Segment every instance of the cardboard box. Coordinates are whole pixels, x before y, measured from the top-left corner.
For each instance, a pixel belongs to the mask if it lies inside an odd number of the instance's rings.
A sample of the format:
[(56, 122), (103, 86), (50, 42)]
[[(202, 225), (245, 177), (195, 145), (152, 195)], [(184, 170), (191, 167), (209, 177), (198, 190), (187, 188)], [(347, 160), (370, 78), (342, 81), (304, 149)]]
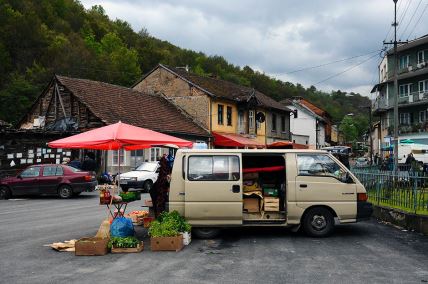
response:
[(139, 242), (141, 243), (135, 248), (118, 248), (112, 247), (111, 250), (112, 253), (138, 253), (144, 250), (144, 246), (143, 242)]
[(264, 200), (264, 211), (276, 212), (279, 211), (279, 198), (273, 197), (265, 197)]
[(183, 238), (182, 234), (174, 237), (161, 237), (151, 238), (151, 250), (154, 251), (176, 251), (176, 252), (180, 251), (183, 247), (184, 246), (183, 242)]
[(243, 201), (243, 205), (244, 211), (254, 213), (260, 212), (260, 199), (258, 198), (244, 198)]
[(101, 238), (91, 237), (89, 238), (83, 238), (78, 240), (75, 244), (75, 255), (78, 256), (95, 256), (104, 255), (108, 253), (108, 245), (109, 239), (107, 238)]

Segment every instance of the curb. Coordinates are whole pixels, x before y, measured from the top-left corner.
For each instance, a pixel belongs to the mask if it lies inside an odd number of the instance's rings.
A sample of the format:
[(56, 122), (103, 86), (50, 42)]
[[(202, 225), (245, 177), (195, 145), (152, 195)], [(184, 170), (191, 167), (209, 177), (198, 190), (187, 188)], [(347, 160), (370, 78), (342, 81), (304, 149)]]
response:
[(383, 221), (388, 222), (403, 228), (419, 232), (425, 235), (428, 235), (428, 216), (424, 215), (419, 215), (406, 212), (396, 209), (377, 205), (373, 205), (373, 210), (374, 208), (373, 215), (374, 217)]

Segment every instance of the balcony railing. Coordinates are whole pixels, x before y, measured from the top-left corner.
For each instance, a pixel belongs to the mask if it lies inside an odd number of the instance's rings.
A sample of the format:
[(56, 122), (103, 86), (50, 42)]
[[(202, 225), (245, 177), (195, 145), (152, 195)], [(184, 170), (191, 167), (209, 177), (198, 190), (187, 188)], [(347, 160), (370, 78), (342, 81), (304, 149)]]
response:
[[(419, 133), (428, 131), (428, 121), (420, 123), (404, 124), (400, 124), (398, 128), (398, 131), (400, 135), (407, 134)], [(394, 126), (392, 125), (391, 124), (388, 128), (388, 135), (393, 135), (394, 133)]]
[[(418, 102), (428, 102), (428, 90), (424, 92), (413, 92), (406, 96), (399, 96), (398, 100), (398, 104), (400, 105), (417, 103)], [(378, 97), (373, 103), (373, 110), (376, 111), (376, 110), (392, 108), (394, 105), (394, 98), (390, 98), (388, 102), (385, 98), (382, 98)]]

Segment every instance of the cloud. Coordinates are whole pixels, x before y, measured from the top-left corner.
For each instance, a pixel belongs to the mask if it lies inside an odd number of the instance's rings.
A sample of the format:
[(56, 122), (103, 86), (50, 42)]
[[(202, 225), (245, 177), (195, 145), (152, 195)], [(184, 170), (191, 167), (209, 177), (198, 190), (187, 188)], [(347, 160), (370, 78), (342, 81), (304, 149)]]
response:
[[(368, 95), (372, 85), (376, 83), (379, 57), (375, 57), (363, 64), (338, 76), (333, 76), (359, 63), (373, 54), (334, 64), (323, 67), (290, 74), (291, 71), (368, 53), (381, 49), (382, 43), (393, 19), (393, 2), (384, 0), (336, 0), (294, 1), (268, 0), (264, 1), (248, 0), (221, 1), (215, 0), (198, 1), (194, 0), (183, 0), (179, 1), (167, 0), (162, 1), (136, 0), (114, 1), (83, 0), (82, 4), (87, 8), (97, 4), (102, 5), (110, 17), (128, 21), (136, 31), (145, 27), (151, 35), (181, 47), (203, 52), (209, 55), (219, 55), (236, 65), (243, 66), (247, 65), (280, 79), (302, 84), (307, 87), (333, 75), (332, 79), (315, 86), (328, 92), (334, 89), (357, 91), (364, 95)], [(421, 33), (421, 26), (428, 23), (427, 17), (423, 17), (413, 34)], [(419, 15), (418, 12), (409, 28), (409, 33)], [(413, 12), (417, 5), (410, 4), (409, 11)], [(411, 18), (408, 14), (403, 20), (403, 24)]]

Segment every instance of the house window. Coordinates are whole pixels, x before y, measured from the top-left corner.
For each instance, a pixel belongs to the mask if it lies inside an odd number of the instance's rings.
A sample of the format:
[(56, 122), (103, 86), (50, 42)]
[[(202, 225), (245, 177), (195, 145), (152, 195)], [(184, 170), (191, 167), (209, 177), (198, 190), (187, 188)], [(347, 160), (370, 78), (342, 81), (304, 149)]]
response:
[(249, 128), (254, 128), (255, 119), (254, 114), (254, 110), (249, 110)]
[(220, 104), (218, 104), (218, 123), (219, 125), (223, 125), (223, 114), (224, 106)]
[(399, 116), (399, 123), (402, 125), (410, 125), (410, 113), (400, 113)]
[(244, 127), (244, 113), (241, 111), (239, 111), (238, 114), (238, 129), (239, 133), (243, 133), (245, 132)]
[(422, 50), (418, 52), (418, 65), (419, 63), (423, 63), (425, 62), (425, 58), (428, 52), (428, 50)]
[(136, 167), (137, 167), (143, 163), (144, 161), (144, 150), (134, 150), (130, 152), (131, 156), (131, 166)]
[(403, 84), (405, 85), (400, 85), (399, 88), (399, 96), (402, 97), (408, 97), (410, 93), (410, 88), (411, 84)]
[(404, 69), (408, 67), (409, 65), (409, 55), (405, 55), (400, 57), (399, 67), (400, 69)]
[(419, 114), (419, 122), (422, 123), (426, 121), (428, 117), (428, 111), (420, 111)]
[(285, 116), (281, 116), (281, 131), (284, 132), (286, 131)]
[(228, 106), (227, 107), (227, 124), (228, 126), (232, 126), (232, 107)]
[(276, 131), (277, 127), (276, 128), (276, 123), (277, 119), (276, 114), (272, 114), (272, 131)]
[(113, 150), (112, 153), (112, 165), (114, 166), (118, 166), (119, 164), (118, 156), (118, 152), (120, 153), (120, 164), (123, 165), (124, 165), (126, 161), (125, 156), (125, 151), (122, 149), (118, 151), (116, 150)]
[(151, 162), (158, 161), (160, 160), (161, 156), (161, 148), (157, 147), (152, 147), (150, 153), (150, 160)]
[(419, 93), (428, 93), (428, 80), (423, 80), (425, 81), (419, 81)]

